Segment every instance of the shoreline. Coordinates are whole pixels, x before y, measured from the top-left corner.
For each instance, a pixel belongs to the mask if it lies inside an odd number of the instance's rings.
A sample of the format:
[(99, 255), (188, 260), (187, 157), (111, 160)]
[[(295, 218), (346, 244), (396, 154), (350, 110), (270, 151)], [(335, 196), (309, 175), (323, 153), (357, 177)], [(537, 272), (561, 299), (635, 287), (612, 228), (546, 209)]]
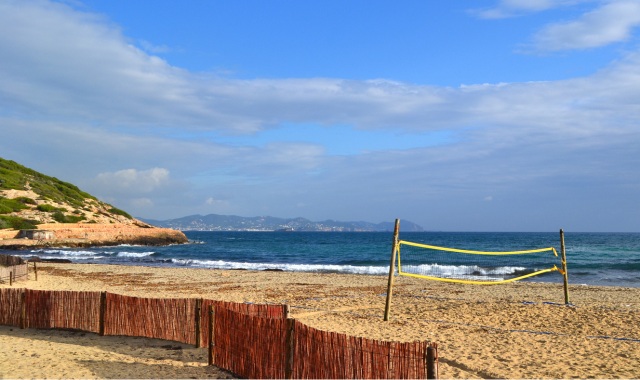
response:
[[(402, 341), (430, 340), (439, 344), (440, 378), (564, 378), (571, 377), (620, 378), (638, 378), (640, 374), (637, 364), (640, 360), (640, 289), (634, 288), (570, 285), (571, 306), (564, 306), (562, 283), (519, 283), (485, 286), (443, 283), (396, 276), (389, 322), (383, 322), (387, 276), (369, 275), (212, 269), (94, 264), (62, 264), (40, 263), (38, 267), (39, 279), (17, 282), (14, 287), (55, 290), (96, 290), (143, 297), (199, 297), (237, 302), (270, 303), (286, 303), (290, 305), (292, 316), (315, 328), (381, 340)], [(52, 373), (34, 371), (35, 364), (25, 352), (24, 365), (33, 367), (30, 377), (50, 377)], [(75, 366), (73, 357), (52, 358), (61, 366)], [(0, 344), (9, 343), (11, 339), (5, 328), (0, 328)], [(19, 352), (29, 344), (31, 332), (25, 332), (26, 342), (16, 347)], [(92, 377), (78, 368), (75, 376), (72, 371), (68, 377)], [(106, 356), (104, 366), (115, 366)], [(162, 377), (162, 375), (148, 373), (142, 377)], [(113, 372), (113, 377), (122, 377), (122, 372)], [(134, 372), (123, 377), (139, 377)], [(111, 377), (105, 372), (101, 372), (101, 377)]]

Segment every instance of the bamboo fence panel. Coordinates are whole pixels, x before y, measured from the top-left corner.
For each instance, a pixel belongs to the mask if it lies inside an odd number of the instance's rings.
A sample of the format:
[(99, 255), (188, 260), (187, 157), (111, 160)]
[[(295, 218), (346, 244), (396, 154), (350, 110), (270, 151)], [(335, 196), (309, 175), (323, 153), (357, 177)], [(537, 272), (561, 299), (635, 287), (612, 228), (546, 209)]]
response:
[(11, 288), (0, 288), (0, 325), (20, 327), (22, 304), (22, 295), (25, 289)]
[(226, 369), (243, 378), (284, 378), (287, 353), (286, 331), (287, 327), (287, 319), (265, 318), (247, 315), (240, 312), (220, 307), (215, 309), (215, 319), (214, 323), (215, 339), (214, 362), (216, 366)]
[(27, 289), (25, 292), (26, 320), (26, 327), (41, 328), (49, 328), (72, 329), (99, 333), (100, 309), (100, 292), (78, 291), (53, 291), (35, 290)]
[(295, 378), (336, 378), (367, 379), (386, 378), (390, 379), (409, 378), (426, 378), (426, 352), (429, 342), (418, 342), (406, 343), (379, 341), (332, 332), (321, 331), (295, 321), (294, 361), (291, 375)]
[(20, 265), (4, 266), (0, 266), (0, 282), (9, 282), (11, 274), (13, 274), (13, 281), (24, 280), (28, 278), (28, 264), (18, 264)]
[(26, 264), (25, 260), (20, 257), (16, 256), (8, 255), (4, 254), (0, 254), (0, 266), (12, 266)]
[(238, 312), (246, 315), (257, 316), (268, 318), (286, 318), (285, 305), (273, 304), (259, 304), (241, 303), (204, 299), (202, 303), (200, 322), (201, 326), (200, 331), (200, 337), (201, 347), (205, 347), (209, 345), (209, 334), (208, 327), (210, 323), (210, 317), (209, 310), (212, 305), (216, 308), (224, 308)]
[(239, 303), (224, 301), (215, 301), (216, 307), (220, 307), (242, 313), (246, 315), (255, 316), (266, 318), (286, 318), (285, 311), (285, 305), (277, 304), (263, 304), (243, 303)]
[(118, 335), (144, 337), (169, 340), (190, 344), (195, 344), (195, 299), (166, 299), (133, 297), (108, 293), (106, 297), (106, 304), (104, 320), (104, 335)]

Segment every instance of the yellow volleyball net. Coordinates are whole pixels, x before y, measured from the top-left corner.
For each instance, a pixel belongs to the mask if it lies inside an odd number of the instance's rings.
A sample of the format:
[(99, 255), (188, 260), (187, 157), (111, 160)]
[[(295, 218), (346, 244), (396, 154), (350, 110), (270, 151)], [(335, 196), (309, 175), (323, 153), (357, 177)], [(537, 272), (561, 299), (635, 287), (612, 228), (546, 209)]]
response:
[(397, 257), (398, 275), (414, 277), (440, 281), (481, 285), (491, 285), (516, 281), (560, 270), (556, 264), (560, 263), (555, 248), (551, 247), (527, 250), (498, 252), (492, 251), (481, 251), (442, 247), (407, 241), (399, 240), (397, 246)]
[(561, 258), (553, 247), (513, 251), (484, 251), (442, 247), (421, 243), (399, 240), (399, 219), (396, 219), (395, 224), (388, 279), (384, 320), (389, 321), (394, 279), (397, 265), (397, 275), (454, 283), (481, 285), (492, 285), (513, 282), (558, 271), (563, 278), (565, 304), (569, 306), (568, 278), (565, 247), (564, 242), (564, 231), (560, 229), (560, 236)]

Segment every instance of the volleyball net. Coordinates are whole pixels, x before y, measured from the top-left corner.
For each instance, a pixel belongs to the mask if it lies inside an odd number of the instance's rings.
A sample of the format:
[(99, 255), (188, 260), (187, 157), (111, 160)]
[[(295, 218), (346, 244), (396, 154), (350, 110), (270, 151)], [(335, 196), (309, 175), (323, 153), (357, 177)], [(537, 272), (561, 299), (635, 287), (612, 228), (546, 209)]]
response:
[[(407, 241), (399, 239), (399, 219), (396, 219), (395, 224), (387, 288), (384, 321), (389, 321), (394, 278), (397, 266), (398, 275), (455, 283), (461, 283), (483, 285), (489, 285), (507, 283), (558, 271), (563, 278), (565, 305), (569, 305), (568, 278), (565, 247), (564, 242), (564, 231), (560, 228), (560, 237), (561, 257), (559, 258), (555, 248), (551, 247), (526, 250), (495, 252), (442, 247)], [(556, 265), (560, 263), (561, 269)]]
[(555, 248), (551, 247), (527, 250), (498, 252), (469, 250), (436, 246), (400, 240), (397, 245), (397, 259), (398, 275), (448, 282), (487, 285), (512, 282), (556, 271), (563, 272), (555, 265), (560, 263)]

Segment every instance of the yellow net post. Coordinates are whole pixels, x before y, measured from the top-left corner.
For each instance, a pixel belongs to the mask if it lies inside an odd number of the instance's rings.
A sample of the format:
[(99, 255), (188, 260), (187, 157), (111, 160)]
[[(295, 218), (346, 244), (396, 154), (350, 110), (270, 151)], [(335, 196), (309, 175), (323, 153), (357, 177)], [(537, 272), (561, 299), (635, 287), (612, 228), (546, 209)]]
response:
[(395, 269), (396, 251), (397, 253), (399, 238), (398, 240), (399, 232), (399, 219), (395, 219), (395, 223), (392, 248), (391, 254), (389, 274), (386, 301), (384, 317), (384, 321), (388, 321), (390, 312), (390, 306), (392, 294), (393, 278)]

